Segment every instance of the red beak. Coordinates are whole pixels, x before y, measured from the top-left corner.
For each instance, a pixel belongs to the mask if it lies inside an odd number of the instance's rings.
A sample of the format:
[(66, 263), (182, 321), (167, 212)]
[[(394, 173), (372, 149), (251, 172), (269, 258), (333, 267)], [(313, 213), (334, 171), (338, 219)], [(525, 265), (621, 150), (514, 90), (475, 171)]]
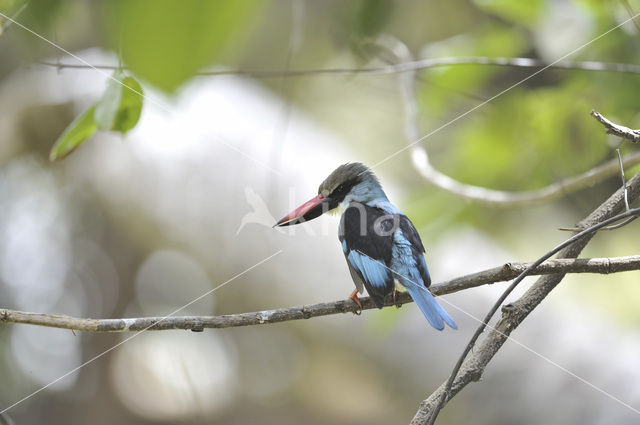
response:
[(284, 226), (293, 225), (309, 221), (320, 216), (325, 212), (329, 210), (329, 206), (328, 199), (320, 195), (319, 195), (306, 202), (276, 223), (273, 227), (280, 226)]

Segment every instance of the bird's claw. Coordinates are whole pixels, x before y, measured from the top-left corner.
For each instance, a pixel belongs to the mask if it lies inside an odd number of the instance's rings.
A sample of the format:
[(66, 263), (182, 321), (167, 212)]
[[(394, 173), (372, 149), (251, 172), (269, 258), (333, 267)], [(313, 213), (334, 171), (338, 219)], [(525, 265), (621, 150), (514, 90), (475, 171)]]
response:
[(363, 307), (361, 302), (358, 297), (358, 293), (357, 289), (353, 291), (349, 297), (350, 299), (354, 301), (359, 308), (359, 310), (355, 310), (354, 314), (359, 315), (362, 313)]

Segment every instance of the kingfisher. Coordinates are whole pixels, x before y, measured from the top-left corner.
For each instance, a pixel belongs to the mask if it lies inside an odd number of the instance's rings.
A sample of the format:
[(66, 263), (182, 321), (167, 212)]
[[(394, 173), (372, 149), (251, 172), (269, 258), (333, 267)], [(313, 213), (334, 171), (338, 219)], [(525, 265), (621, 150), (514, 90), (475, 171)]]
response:
[(378, 179), (370, 169), (361, 163), (354, 162), (340, 165), (320, 184), (317, 196), (306, 202), (276, 223), (274, 227), (295, 225), (314, 219), (327, 212), (342, 212), (338, 234), (351, 276), (356, 287), (350, 297), (362, 310), (362, 305), (358, 297), (365, 288), (377, 307), (381, 309), (387, 294), (397, 295), (396, 284), (407, 290), (430, 324), (437, 330), (443, 330), (445, 323), (455, 330), (458, 326), (435, 299), (429, 290), (431, 279), (424, 256), (425, 250), (416, 228), (406, 215), (389, 201)]

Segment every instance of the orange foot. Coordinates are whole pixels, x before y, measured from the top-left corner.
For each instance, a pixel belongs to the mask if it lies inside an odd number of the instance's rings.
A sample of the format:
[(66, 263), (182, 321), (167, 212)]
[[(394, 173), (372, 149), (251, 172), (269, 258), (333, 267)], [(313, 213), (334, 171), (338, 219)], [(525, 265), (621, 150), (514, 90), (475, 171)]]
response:
[(392, 294), (393, 298), (393, 302), (396, 307), (397, 308), (399, 308), (403, 305), (400, 303), (398, 303), (397, 297), (398, 299), (399, 291), (395, 289), (394, 289)]
[(357, 289), (353, 291), (349, 297), (352, 300), (356, 303), (359, 308), (359, 311), (355, 313), (359, 315), (362, 312), (363, 308), (362, 304), (358, 297), (358, 291)]

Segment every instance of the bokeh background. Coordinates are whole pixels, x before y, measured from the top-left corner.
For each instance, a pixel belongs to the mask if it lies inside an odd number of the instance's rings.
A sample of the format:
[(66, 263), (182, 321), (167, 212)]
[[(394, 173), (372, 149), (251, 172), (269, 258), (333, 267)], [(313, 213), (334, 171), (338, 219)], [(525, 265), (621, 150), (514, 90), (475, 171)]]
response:
[[(389, 40), (405, 45), (415, 59), (464, 56), (527, 57), (552, 62), (640, 12), (639, 1), (540, 0), (410, 1), (124, 1), (0, 0), (0, 12), (72, 53), (75, 58), (4, 17), (0, 17), (0, 308), (97, 318), (113, 318), (168, 314), (275, 253), (279, 254), (183, 310), (178, 314), (226, 314), (345, 299), (353, 287), (336, 237), (338, 218), (327, 216), (285, 231), (271, 228), (273, 222), (316, 193), (317, 185), (339, 164), (352, 160), (374, 165), (408, 145), (399, 74), (372, 73), (284, 75), (289, 70), (385, 66), (395, 60), (386, 47)], [(219, 330), (147, 332), (139, 335), (7, 411), (16, 424), (249, 424), (369, 424), (408, 423), (420, 402), (445, 379), (478, 323), (506, 285), (497, 284), (447, 296), (441, 301), (461, 328), (440, 333), (430, 328), (414, 305), (272, 325)], [(638, 414), (623, 403), (640, 409), (640, 290), (637, 271), (612, 276), (570, 275), (512, 336), (547, 360), (509, 341), (490, 364), (481, 383), (469, 385), (440, 415), (441, 424), (638, 423)], [(637, 74), (548, 69), (422, 141), (435, 168), (460, 181), (495, 189), (518, 191), (538, 188), (615, 158), (616, 146), (625, 154), (637, 149), (608, 136), (588, 114), (592, 107), (621, 123), (638, 128), (640, 78)], [(618, 176), (538, 206), (502, 209), (464, 200), (428, 184), (417, 172), (407, 149), (374, 168), (390, 197), (416, 224), (424, 240), (432, 275), (436, 282), (511, 261), (532, 261), (568, 236), (556, 228), (572, 226), (620, 186)], [(0, 331), (0, 407), (9, 406), (131, 336), (127, 334), (89, 334), (20, 325), (2, 325)], [(415, 79), (419, 131), (425, 135), (538, 70), (480, 65), (459, 65), (420, 70)], [(98, 131), (65, 159), (50, 163), (48, 153), (67, 125), (103, 95), (113, 70), (63, 67), (84, 64), (120, 66), (143, 86), (145, 97), (139, 123), (128, 133)], [(571, 56), (570, 60), (639, 63), (639, 29), (630, 21)], [(638, 253), (637, 225), (597, 236), (583, 255), (603, 257)], [(203, 71), (274, 71), (271, 76), (196, 75)], [(558, 365), (612, 395), (607, 396), (561, 369)]]

